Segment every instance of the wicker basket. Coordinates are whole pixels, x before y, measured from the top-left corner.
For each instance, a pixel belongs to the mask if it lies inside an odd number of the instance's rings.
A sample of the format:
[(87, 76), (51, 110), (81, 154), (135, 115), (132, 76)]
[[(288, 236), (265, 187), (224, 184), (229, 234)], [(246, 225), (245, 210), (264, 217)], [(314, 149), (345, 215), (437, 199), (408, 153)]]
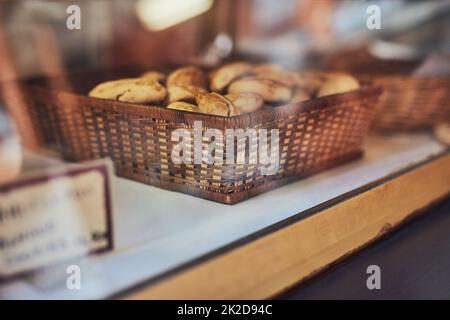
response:
[(369, 80), (383, 87), (383, 93), (375, 109), (373, 125), (374, 130), (382, 132), (407, 131), (431, 128), (435, 124), (440, 121), (450, 121), (450, 78), (438, 77), (420, 77), (397, 75), (372, 75), (359, 77), (365, 81)]
[[(55, 150), (65, 159), (75, 161), (108, 157), (113, 160), (117, 175), (137, 181), (223, 203), (233, 204), (292, 181), (319, 171), (359, 157), (363, 140), (370, 126), (374, 105), (381, 91), (379, 87), (365, 85), (360, 90), (317, 99), (302, 103), (289, 104), (229, 118), (171, 110), (156, 106), (147, 106), (90, 98), (84, 95), (32, 86), (28, 87), (29, 106), (36, 133), (41, 139), (43, 147)], [(274, 175), (262, 175), (260, 164), (252, 164), (255, 154), (248, 151), (249, 143), (247, 139), (245, 162), (240, 164), (204, 164), (175, 164), (171, 159), (171, 151), (176, 143), (171, 138), (172, 131), (179, 128), (192, 129), (195, 121), (202, 121), (204, 133), (209, 127), (221, 130), (230, 129), (279, 129), (279, 170)], [(215, 159), (224, 158), (224, 153), (216, 150)], [(207, 144), (210, 140), (203, 137), (203, 144)]]
[(377, 58), (371, 54), (369, 48), (358, 48), (332, 55), (325, 64), (327, 69), (357, 74), (358, 78), (378, 84), (383, 87), (383, 94), (376, 108), (373, 124), (373, 129), (379, 132), (385, 132), (408, 131), (432, 128), (436, 122), (450, 120), (450, 77), (438, 76), (413, 76), (414, 71), (424, 64), (424, 59), (408, 60), (390, 60)]

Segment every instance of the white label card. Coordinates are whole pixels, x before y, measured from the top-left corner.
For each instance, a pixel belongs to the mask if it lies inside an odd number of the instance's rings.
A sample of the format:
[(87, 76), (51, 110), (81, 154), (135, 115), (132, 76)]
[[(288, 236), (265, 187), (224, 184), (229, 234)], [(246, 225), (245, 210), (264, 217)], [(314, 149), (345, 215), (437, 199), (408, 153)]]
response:
[(109, 174), (110, 166), (108, 162), (103, 163), (95, 162), (90, 166), (89, 164), (70, 168), (66, 170), (46, 171), (43, 176), (36, 175), (22, 179), (0, 186), (0, 277), (8, 276), (28, 271), (96, 251), (112, 249), (111, 210), (109, 184), (110, 178)]

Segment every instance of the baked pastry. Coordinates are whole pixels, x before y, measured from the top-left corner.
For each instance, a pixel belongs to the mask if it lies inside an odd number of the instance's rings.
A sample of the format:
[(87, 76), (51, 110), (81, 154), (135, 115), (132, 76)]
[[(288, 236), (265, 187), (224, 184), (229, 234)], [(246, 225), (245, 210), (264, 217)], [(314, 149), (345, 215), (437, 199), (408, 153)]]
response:
[(221, 92), (234, 80), (238, 78), (249, 74), (252, 72), (252, 68), (250, 64), (245, 63), (241, 62), (232, 63), (226, 64), (218, 69), (212, 74), (210, 86), (212, 90), (217, 92)]
[[(265, 63), (253, 65), (242, 62), (236, 62), (223, 65), (214, 71), (207, 74), (197, 67), (193, 66), (182, 67), (175, 70), (166, 77), (164, 73), (152, 70), (142, 74), (140, 78), (133, 78), (110, 81), (98, 85), (88, 94), (92, 97), (135, 103), (157, 103), (165, 101), (168, 105), (166, 108), (224, 116), (231, 116), (255, 111), (263, 107), (264, 102), (272, 103), (299, 102), (308, 100), (314, 97), (319, 97), (346, 92), (358, 89), (360, 85), (354, 77), (344, 73), (303, 72), (299, 73), (285, 70), (279, 64)], [(208, 93), (208, 81), (212, 92)], [(222, 91), (224, 95), (218, 94)], [(162, 85), (166, 83), (166, 88)]]
[(177, 101), (193, 102), (197, 93), (204, 93), (208, 92), (204, 88), (191, 85), (187, 85), (189, 86), (170, 86), (167, 88), (168, 94), (168, 99), (169, 103)]
[(275, 80), (263, 78), (255, 77), (247, 77), (242, 79), (234, 81), (228, 88), (229, 93), (237, 93), (250, 92), (258, 94), (262, 97), (264, 101), (271, 102), (283, 102), (291, 100), (292, 95), (292, 90), (287, 86), (282, 83)]
[(167, 106), (168, 109), (172, 109), (185, 111), (194, 112), (200, 112), (199, 107), (196, 105), (190, 103), (179, 101), (175, 101), (177, 102), (173, 102)]
[(123, 79), (105, 82), (98, 85), (90, 91), (89, 96), (97, 98), (115, 100), (124, 102), (139, 103), (151, 103), (160, 102), (164, 100), (167, 94), (166, 90), (160, 83), (144, 78), (130, 78), (128, 79)]
[(318, 90), (317, 97), (319, 97), (341, 93), (343, 93), (359, 89), (360, 86), (358, 81), (353, 77), (347, 74), (341, 73), (333, 73), (325, 75), (325, 79)]
[(187, 66), (175, 70), (168, 76), (166, 84), (168, 92), (168, 102), (181, 101), (194, 101), (195, 95), (199, 92), (206, 92), (207, 83), (205, 75), (199, 68), (192, 66)]
[(264, 102), (262, 97), (258, 94), (249, 92), (243, 92), (241, 93), (230, 93), (225, 96), (233, 105), (235, 107), (239, 110), (240, 114), (246, 113), (253, 112), (259, 109), (263, 106)]
[(239, 114), (239, 110), (234, 106), (230, 100), (219, 94), (214, 92), (212, 93), (198, 93), (195, 98), (196, 101), (199, 108), (200, 112), (214, 115), (227, 116), (233, 116)]
[(203, 88), (206, 88), (207, 84), (205, 75), (202, 70), (196, 67), (192, 66), (185, 67), (179, 68), (171, 72), (167, 78), (167, 84), (166, 82), (167, 87), (172, 86), (195, 86)]
[(161, 84), (163, 84), (166, 78), (166, 75), (163, 73), (156, 71), (148, 71), (139, 77), (151, 80), (152, 80)]
[(268, 66), (264, 68), (262, 67), (261, 66), (258, 70), (260, 71), (255, 71), (257, 77), (269, 79), (274, 80), (280, 82), (289, 87), (292, 87), (297, 85), (299, 76), (296, 72), (286, 71), (280, 68), (281, 69), (276, 69), (273, 67)]

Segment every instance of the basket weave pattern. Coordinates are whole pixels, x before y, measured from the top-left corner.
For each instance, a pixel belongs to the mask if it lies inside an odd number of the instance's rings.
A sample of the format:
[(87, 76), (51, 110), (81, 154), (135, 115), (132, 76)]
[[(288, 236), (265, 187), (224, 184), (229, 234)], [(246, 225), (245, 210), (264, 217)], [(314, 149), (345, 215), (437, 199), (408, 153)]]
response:
[[(171, 190), (187, 193), (214, 201), (232, 204), (286, 183), (361, 156), (361, 145), (371, 123), (374, 105), (381, 91), (378, 87), (368, 86), (357, 91), (258, 111), (253, 113), (230, 118), (190, 113), (153, 106), (144, 106), (90, 98), (81, 95), (35, 88), (29, 90), (31, 115), (43, 146), (57, 151), (64, 159), (76, 161), (108, 157), (113, 160), (117, 175), (137, 181)], [(209, 127), (220, 130), (231, 129), (266, 129), (270, 135), (271, 129), (279, 129), (279, 146), (274, 146), (279, 153), (279, 169), (275, 175), (261, 175), (261, 164), (251, 162), (258, 157), (257, 152), (250, 152), (248, 140), (245, 145), (245, 162), (236, 164), (226, 164), (224, 158), (223, 143), (216, 143), (215, 164), (175, 164), (171, 158), (172, 149), (179, 141), (172, 141), (172, 132), (178, 128), (192, 129), (195, 121), (202, 121), (203, 134)], [(210, 141), (203, 136), (202, 145), (206, 148)], [(193, 144), (193, 140), (186, 140), (187, 144)]]
[(450, 78), (441, 78), (398, 76), (374, 76), (366, 78), (383, 87), (384, 91), (376, 108), (374, 116), (374, 129), (378, 131), (406, 131), (430, 128), (439, 121), (450, 121)]

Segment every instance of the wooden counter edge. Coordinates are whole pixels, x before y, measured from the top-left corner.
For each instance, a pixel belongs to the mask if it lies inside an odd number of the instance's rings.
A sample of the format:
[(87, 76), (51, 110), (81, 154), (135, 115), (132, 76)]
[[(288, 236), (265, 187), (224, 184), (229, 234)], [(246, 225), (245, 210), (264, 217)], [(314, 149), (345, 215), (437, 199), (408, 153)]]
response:
[(450, 155), (447, 154), (436, 159), (336, 205), (234, 249), (174, 274), (155, 283), (140, 287), (119, 297), (127, 299), (259, 299), (268, 298), (315, 274), (331, 264), (365, 246), (401, 223), (419, 210), (448, 195), (450, 191)]

